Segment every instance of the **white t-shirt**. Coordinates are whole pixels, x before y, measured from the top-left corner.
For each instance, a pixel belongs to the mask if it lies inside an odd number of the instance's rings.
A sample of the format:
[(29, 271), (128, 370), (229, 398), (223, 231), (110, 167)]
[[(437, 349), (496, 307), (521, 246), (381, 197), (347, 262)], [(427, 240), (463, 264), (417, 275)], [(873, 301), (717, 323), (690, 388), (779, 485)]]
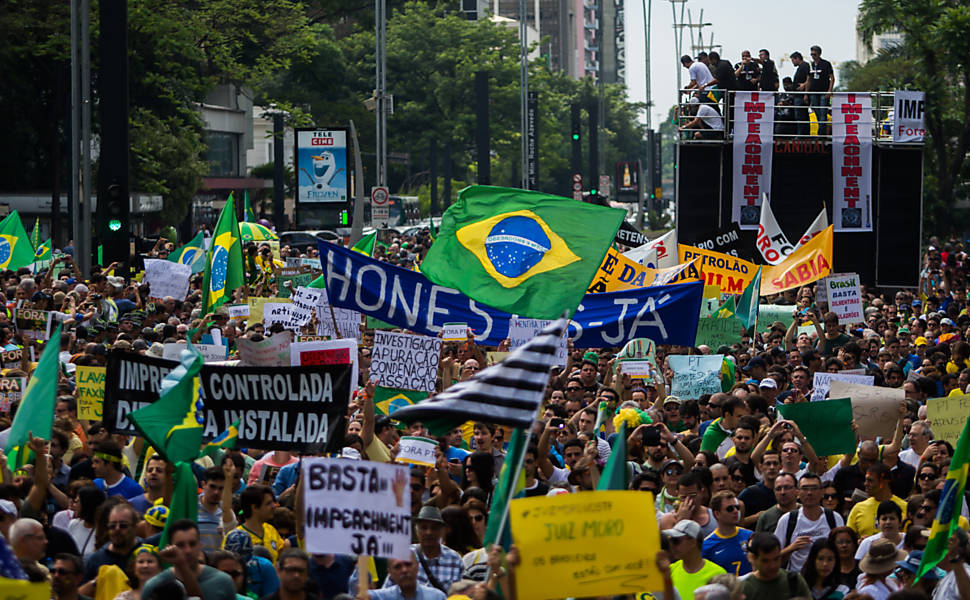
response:
[(720, 114), (712, 107), (705, 103), (700, 103), (698, 107), (697, 116), (699, 118), (711, 129), (716, 130), (723, 130), (723, 122)]
[(873, 600), (886, 600), (892, 593), (898, 589), (893, 583), (894, 579), (887, 579), (884, 581), (878, 581), (872, 584), (862, 586), (857, 588), (858, 594), (867, 594), (873, 598)]
[[(933, 592), (932, 600), (961, 600), (958, 591), (954, 573), (951, 570), (939, 583)], [(970, 576), (970, 567), (965, 563), (956, 566), (959, 568), (964, 568)]]
[[(816, 521), (810, 520), (804, 513), (804, 509), (799, 507), (796, 525), (789, 541), (786, 537), (790, 513), (783, 514), (778, 522), (774, 533), (783, 549), (799, 536), (809, 536), (813, 542), (818, 539), (826, 537), (830, 531), (828, 521), (823, 510)], [(803, 566), (808, 557), (810, 550), (810, 545), (793, 551), (789, 559), (787, 571), (801, 572)], [(844, 526), (844, 520), (840, 514), (834, 512), (835, 526)]]
[(907, 448), (907, 449), (900, 452), (898, 458), (905, 463), (911, 466), (915, 469), (918, 467), (920, 460), (920, 455), (911, 448)]
[(692, 81), (696, 81), (698, 87), (702, 87), (713, 80), (714, 78), (709, 68), (701, 62), (696, 61), (691, 64), (688, 70), (689, 72), (689, 76)]
[[(855, 560), (860, 560), (867, 554), (872, 543), (883, 538), (882, 532), (863, 538), (855, 555)], [(897, 549), (903, 549), (903, 545), (904, 539), (900, 539), (900, 541), (896, 546)]]

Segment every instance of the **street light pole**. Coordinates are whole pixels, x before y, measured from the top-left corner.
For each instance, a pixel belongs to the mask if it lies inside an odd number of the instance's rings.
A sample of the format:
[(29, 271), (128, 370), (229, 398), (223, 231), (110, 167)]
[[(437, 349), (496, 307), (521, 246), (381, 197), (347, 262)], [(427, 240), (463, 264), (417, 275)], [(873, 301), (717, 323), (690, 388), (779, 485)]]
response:
[(375, 0), (376, 34), (376, 144), (375, 150), (377, 167), (376, 172), (376, 186), (386, 186), (387, 180), (386, 166), (387, 156), (387, 145), (386, 141), (387, 129), (386, 122), (387, 116), (386, 73), (386, 0)]
[(529, 189), (528, 182), (528, 134), (528, 56), (526, 0), (519, 0), (519, 27), (520, 49), (520, 185), (521, 189)]

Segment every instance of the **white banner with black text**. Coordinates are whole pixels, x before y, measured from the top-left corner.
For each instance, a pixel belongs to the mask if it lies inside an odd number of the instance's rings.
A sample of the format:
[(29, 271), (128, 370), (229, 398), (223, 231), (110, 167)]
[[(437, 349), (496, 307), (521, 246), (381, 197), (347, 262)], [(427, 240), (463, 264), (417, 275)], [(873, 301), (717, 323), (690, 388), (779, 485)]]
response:
[(774, 97), (772, 93), (738, 91), (735, 96), (734, 113), (733, 174), (732, 221), (737, 222), (741, 229), (758, 229), (762, 194), (770, 194), (773, 145)]
[(833, 223), (835, 232), (872, 232), (871, 200), (873, 123), (871, 97), (863, 93), (840, 92), (833, 94), (832, 121), (833, 193)]

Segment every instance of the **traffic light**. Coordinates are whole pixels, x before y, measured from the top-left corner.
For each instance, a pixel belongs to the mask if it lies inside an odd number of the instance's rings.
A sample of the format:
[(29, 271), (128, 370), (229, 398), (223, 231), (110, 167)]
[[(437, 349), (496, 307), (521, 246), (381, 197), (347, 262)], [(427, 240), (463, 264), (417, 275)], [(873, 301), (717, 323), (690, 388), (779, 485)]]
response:
[(350, 215), (349, 210), (340, 210), (339, 218), (339, 222), (341, 226), (350, 226)]
[(581, 122), (580, 107), (578, 103), (571, 106), (571, 171), (575, 174), (582, 174), (582, 156), (581, 133)]

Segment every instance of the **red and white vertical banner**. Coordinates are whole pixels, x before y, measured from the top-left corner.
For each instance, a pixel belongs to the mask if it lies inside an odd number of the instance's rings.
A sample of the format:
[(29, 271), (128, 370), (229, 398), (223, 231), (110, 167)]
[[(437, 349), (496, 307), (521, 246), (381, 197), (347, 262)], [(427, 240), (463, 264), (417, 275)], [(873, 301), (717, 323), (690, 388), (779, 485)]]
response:
[(759, 229), (761, 199), (763, 194), (770, 195), (773, 146), (774, 100), (773, 93), (738, 91), (735, 96), (734, 111), (733, 182), (732, 220), (738, 223), (741, 229)]
[(871, 197), (873, 122), (871, 98), (867, 93), (838, 92), (833, 94), (832, 119), (833, 193), (833, 223), (835, 232), (865, 232), (872, 231)]

